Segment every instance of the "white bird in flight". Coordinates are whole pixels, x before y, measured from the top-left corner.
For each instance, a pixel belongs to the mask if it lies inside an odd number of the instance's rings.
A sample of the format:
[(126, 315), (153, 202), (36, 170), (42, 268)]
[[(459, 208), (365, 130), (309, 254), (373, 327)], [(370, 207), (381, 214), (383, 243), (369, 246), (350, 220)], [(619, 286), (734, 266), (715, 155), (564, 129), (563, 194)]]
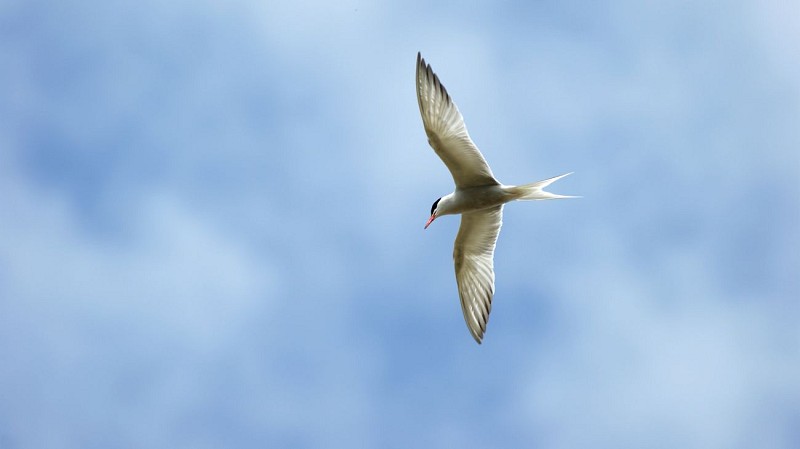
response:
[(543, 190), (546, 186), (572, 173), (565, 174), (534, 183), (517, 186), (506, 186), (497, 181), (485, 159), (468, 134), (462, 115), (435, 73), (418, 52), (417, 59), (416, 87), (419, 106), (428, 142), (450, 171), (455, 183), (455, 191), (434, 201), (425, 229), (440, 215), (461, 214), (461, 224), (455, 241), (453, 254), (456, 278), (464, 318), (472, 336), (480, 344), (485, 333), (494, 292), (493, 256), (497, 238), (502, 224), (503, 204), (516, 200), (543, 200), (575, 197), (555, 194)]

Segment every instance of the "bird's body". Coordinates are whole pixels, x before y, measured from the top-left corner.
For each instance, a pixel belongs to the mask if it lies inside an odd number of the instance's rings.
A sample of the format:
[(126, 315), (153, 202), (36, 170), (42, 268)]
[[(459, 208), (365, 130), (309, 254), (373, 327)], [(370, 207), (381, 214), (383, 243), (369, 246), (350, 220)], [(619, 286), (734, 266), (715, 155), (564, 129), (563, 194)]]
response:
[(441, 215), (462, 214), (461, 225), (455, 242), (453, 255), (458, 289), (465, 321), (476, 342), (481, 343), (487, 324), (494, 292), (493, 256), (496, 242), (502, 223), (503, 205), (513, 200), (541, 200), (570, 197), (543, 191), (546, 186), (568, 174), (521, 186), (506, 186), (497, 181), (483, 156), (470, 138), (460, 112), (431, 68), (418, 53), (417, 60), (417, 94), (420, 111), (429, 143), (451, 172), (456, 186), (455, 191), (436, 200), (433, 204), (426, 228)]
[(506, 186), (498, 185), (483, 186), (462, 188), (456, 188), (455, 191), (442, 197), (437, 208), (440, 212), (436, 215), (442, 215), (457, 214), (489, 208), (501, 205), (513, 200), (513, 195), (507, 190)]

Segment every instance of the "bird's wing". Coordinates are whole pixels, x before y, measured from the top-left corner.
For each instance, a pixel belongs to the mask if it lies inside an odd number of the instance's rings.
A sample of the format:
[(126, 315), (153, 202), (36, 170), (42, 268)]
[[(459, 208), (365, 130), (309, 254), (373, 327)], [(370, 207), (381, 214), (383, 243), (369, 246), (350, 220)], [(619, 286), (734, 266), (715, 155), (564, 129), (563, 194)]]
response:
[(462, 115), (433, 70), (418, 53), (416, 79), (418, 103), (429, 143), (448, 168), (457, 187), (462, 188), (489, 185), (498, 185), (499, 183), (494, 177), (488, 164), (468, 134)]
[(463, 314), (467, 325), (472, 335), (478, 343), (481, 343), (489, 317), (494, 289), (493, 255), (498, 236), (502, 223), (502, 205), (491, 208), (463, 213), (460, 228), (454, 244), (454, 260), (456, 277)]

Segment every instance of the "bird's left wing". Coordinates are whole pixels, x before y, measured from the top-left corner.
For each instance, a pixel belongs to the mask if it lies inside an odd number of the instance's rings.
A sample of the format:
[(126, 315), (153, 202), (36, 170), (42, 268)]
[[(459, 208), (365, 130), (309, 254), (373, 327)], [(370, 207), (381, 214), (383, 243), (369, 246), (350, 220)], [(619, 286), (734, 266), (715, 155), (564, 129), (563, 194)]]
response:
[(418, 104), (429, 143), (448, 168), (457, 187), (462, 188), (499, 184), (486, 161), (470, 137), (461, 114), (445, 88), (431, 68), (418, 52), (416, 77)]
[(489, 317), (494, 289), (493, 253), (502, 223), (502, 205), (491, 208), (463, 213), (460, 227), (454, 246), (454, 254), (455, 272), (464, 319), (472, 335), (477, 342), (481, 343)]

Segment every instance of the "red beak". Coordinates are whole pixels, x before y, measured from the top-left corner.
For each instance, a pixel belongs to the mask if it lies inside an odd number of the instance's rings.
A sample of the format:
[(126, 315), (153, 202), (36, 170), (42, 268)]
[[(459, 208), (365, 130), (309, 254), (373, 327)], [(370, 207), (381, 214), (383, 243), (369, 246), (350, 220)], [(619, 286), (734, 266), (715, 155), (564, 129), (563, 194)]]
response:
[(427, 229), (430, 224), (434, 221), (436, 217), (435, 214), (432, 214), (426, 223), (424, 229)]

